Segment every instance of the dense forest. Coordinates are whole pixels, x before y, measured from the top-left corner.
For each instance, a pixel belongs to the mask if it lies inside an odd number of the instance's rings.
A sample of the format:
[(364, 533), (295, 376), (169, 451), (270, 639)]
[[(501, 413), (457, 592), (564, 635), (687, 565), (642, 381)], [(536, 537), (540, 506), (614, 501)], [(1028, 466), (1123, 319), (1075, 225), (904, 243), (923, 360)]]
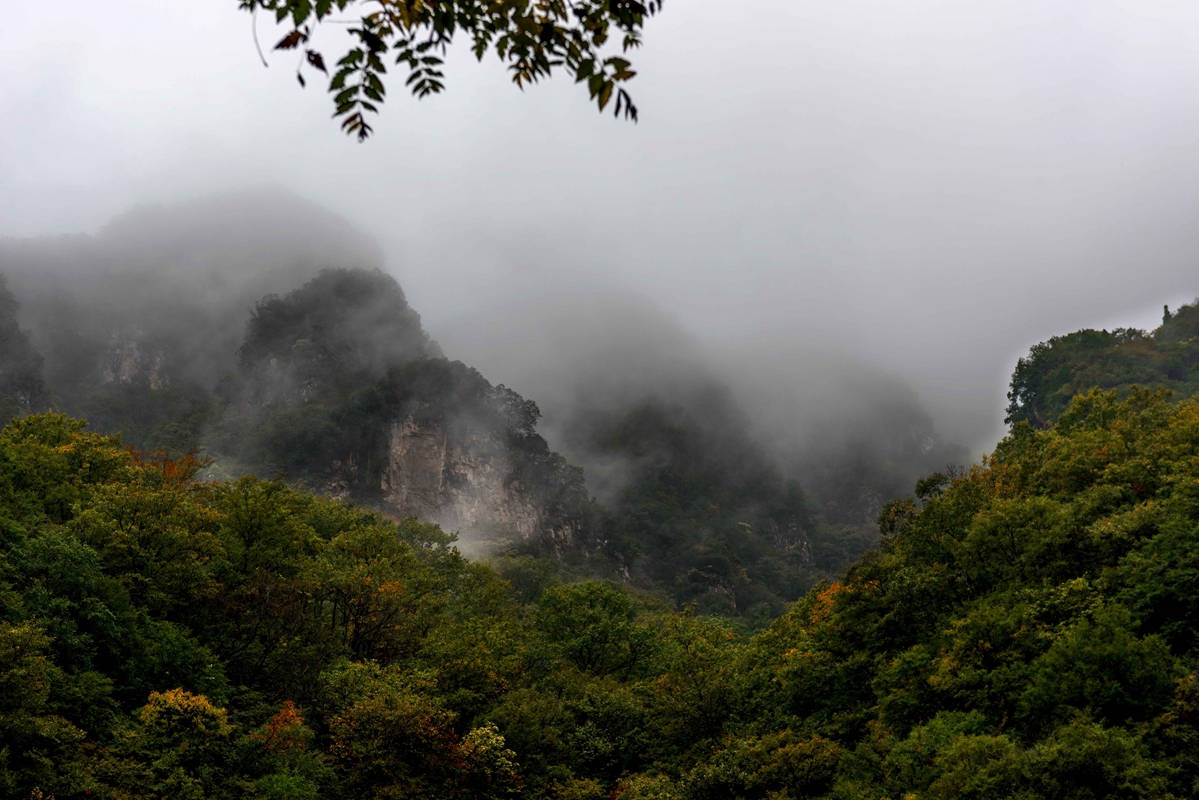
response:
[(607, 582), (558, 583), (527, 570), (502, 579), (492, 568), (463, 559), (442, 531), (249, 477), (223, 483), (196, 480), (202, 462), (133, 452), (63, 416), (37, 414), (11, 422), (0, 437), (0, 684), (0, 778), (5, 796), (149, 798), (486, 797), (603, 798), (995, 797), (1032, 798), (1185, 797), (1198, 789), (1196, 655), (1199, 402), (1176, 403), (1140, 389), (1122, 401), (1112, 392), (1083, 395), (1046, 431), (1019, 424), (982, 466), (921, 481), (917, 500), (895, 501), (883, 510), (883, 542), (836, 581), (815, 587), (764, 631), (746, 638), (715, 617), (678, 612), (660, 598)]

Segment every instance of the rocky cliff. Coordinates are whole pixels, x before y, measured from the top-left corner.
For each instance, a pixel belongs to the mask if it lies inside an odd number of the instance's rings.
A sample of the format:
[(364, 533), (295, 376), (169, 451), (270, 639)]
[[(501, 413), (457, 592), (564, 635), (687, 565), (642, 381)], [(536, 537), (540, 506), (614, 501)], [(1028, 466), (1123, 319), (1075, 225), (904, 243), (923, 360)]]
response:
[(151, 390), (160, 390), (171, 383), (166, 371), (167, 356), (163, 349), (144, 345), (145, 334), (139, 330), (127, 336), (115, 331), (109, 339), (109, 344), (99, 357), (100, 384), (145, 382)]
[(593, 508), (580, 472), (550, 450), (535, 428), (540, 414), (535, 404), (502, 386), (493, 386), (474, 369), (440, 357), (440, 349), (428, 337), (395, 280), (381, 273), (357, 270), (328, 270), (288, 295), (264, 297), (251, 314), (237, 372), (222, 386), (225, 406), (215, 430), (213, 450), (236, 470), (283, 476), (326, 493), (374, 506), (396, 516), (413, 516), (457, 533), (467, 545), (520, 542), (557, 551), (578, 544)]
[(528, 487), (522, 484), (510, 454), (499, 435), (478, 431), (465, 431), (452, 438), (439, 423), (422, 424), (410, 417), (390, 425), (387, 432), (386, 459), (380, 481), (382, 504), (385, 510), (398, 516), (414, 516), (422, 520), (439, 524), (443, 529), (459, 532), (464, 540), (472, 542), (525, 541), (546, 536), (561, 544), (569, 544), (575, 537), (571, 526), (565, 523), (547, 530), (545, 509), (539, 507)]

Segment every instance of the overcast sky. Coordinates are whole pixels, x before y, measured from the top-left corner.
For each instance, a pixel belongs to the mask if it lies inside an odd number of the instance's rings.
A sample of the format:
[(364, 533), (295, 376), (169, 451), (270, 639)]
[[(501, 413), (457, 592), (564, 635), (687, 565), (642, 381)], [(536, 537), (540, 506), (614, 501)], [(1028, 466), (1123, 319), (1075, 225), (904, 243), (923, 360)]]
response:
[[(378, 239), (394, 272), (434, 333), (452, 339), (462, 319), (520, 297), (524, 314), (561, 293), (622, 291), (642, 298), (710, 346), (796, 370), (796, 380), (826, 381), (822, 366), (843, 358), (905, 376), (953, 434), (985, 449), (1000, 431), (1004, 389), (1016, 358), (1036, 341), (1085, 326), (1156, 325), (1162, 309), (1199, 296), (1199, 6), (1193, 2), (1030, 0), (839, 0), (835, 2), (672, 0), (648, 28), (632, 86), (643, 116), (638, 126), (598, 115), (581, 89), (562, 79), (519, 93), (496, 63), (452, 57), (447, 94), (417, 104), (396, 84), (371, 142), (361, 145), (339, 133), (318, 80), (302, 91), (294, 79), (295, 55), (268, 54), (269, 70), (258, 62), (248, 17), (233, 0), (68, 0), (7, 4), (0, 37), (0, 236), (92, 231), (135, 203), (178, 200), (263, 183), (283, 185), (335, 211)], [(281, 34), (260, 19), (259, 36), (267, 47)]]

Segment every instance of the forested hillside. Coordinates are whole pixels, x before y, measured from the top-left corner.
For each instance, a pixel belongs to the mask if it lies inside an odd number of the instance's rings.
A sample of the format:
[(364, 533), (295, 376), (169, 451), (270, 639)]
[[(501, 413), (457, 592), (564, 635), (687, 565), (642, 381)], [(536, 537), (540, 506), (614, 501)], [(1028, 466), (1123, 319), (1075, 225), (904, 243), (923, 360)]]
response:
[(221, 405), (220, 418), (197, 434), (197, 441), (206, 441), (217, 455), (235, 459), (231, 469), (313, 482), (327, 478), (334, 459), (342, 458), (348, 426), (339, 422), (340, 410), (355, 393), (371, 386), (389, 371), (416, 359), (442, 355), (430, 340), (394, 279), (374, 270), (325, 270), (313, 279), (283, 295), (269, 295), (255, 303), (238, 350), (237, 367), (224, 377), (214, 393)]
[[(0, 53), (0, 385), (0, 800), (1199, 800), (1199, 302), (1153, 310), (1194, 281), (1199, 6), (1180, 2), (689, 2), (657, 0), (272, 0), (31, 2), (6, 5)], [(382, 126), (381, 105), (441, 96), (470, 54), (485, 70), (425, 114)], [(596, 129), (540, 85), (562, 69), (607, 119)], [(301, 124), (316, 91), (354, 142)], [(1124, 309), (1137, 327), (1074, 330)], [(648, 68), (644, 126), (629, 84)], [(522, 92), (519, 107), (495, 102), (504, 76)], [(665, 48), (643, 64), (636, 52), (653, 37)]]
[(699, 411), (656, 398), (628, 404), (610, 404), (577, 416), (567, 436), (574, 452), (586, 452), (589, 464), (611, 464), (609, 492), (602, 524), (608, 552), (623, 570), (612, 575), (663, 590), (680, 605), (691, 605), (701, 613), (746, 617), (765, 624), (822, 577), (834, 574), (874, 540), (854, 529), (847, 531), (822, 523), (797, 481), (787, 480), (748, 433), (744, 419), (727, 390), (710, 389)]
[(1012, 377), (1007, 411), (1009, 424), (1022, 421), (1043, 428), (1057, 419), (1076, 395), (1095, 387), (1114, 390), (1126, 397), (1134, 386), (1171, 388), (1180, 398), (1199, 394), (1199, 304), (1189, 304), (1172, 313), (1166, 307), (1161, 326), (1152, 332), (1123, 328), (1111, 331), (1086, 329), (1052, 338), (1033, 347), (1027, 357), (1020, 359)]
[(746, 639), (714, 619), (684, 614), (609, 582), (517, 587), (458, 555), (443, 532), (251, 478), (215, 483), (196, 481), (197, 462), (133, 453), (61, 416), (32, 416), (11, 423), (0, 438), (0, 541), (4, 581), (0, 599), (0, 778), (5, 796), (255, 798), (375, 797), (684, 798), (888, 797), (1153, 798), (1192, 796), (1198, 787), (1199, 690), (1195, 675), (1199, 526), (1199, 402), (1173, 403), (1140, 390), (1122, 402), (1111, 392), (1082, 396), (1049, 431), (1019, 425), (981, 468), (922, 480), (919, 501), (892, 502), (883, 513), (883, 546), (854, 565), (843, 580), (818, 586), (765, 631)]

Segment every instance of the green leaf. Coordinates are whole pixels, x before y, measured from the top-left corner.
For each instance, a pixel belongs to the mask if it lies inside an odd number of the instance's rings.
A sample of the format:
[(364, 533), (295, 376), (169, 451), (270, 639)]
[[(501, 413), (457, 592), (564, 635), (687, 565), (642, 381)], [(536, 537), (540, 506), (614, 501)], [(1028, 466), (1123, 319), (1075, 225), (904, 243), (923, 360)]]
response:
[(312, 8), (310, 0), (292, 0), (292, 16), (294, 24), (298, 27), (307, 19), (311, 12)]

